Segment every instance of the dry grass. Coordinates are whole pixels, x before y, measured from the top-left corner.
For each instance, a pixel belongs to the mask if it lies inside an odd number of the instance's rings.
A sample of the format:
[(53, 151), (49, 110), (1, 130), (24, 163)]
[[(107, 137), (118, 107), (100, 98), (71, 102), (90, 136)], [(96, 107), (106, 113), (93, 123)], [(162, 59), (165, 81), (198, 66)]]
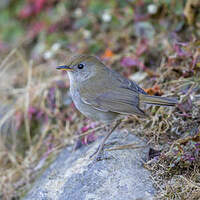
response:
[[(90, 130), (84, 133), (80, 129), (88, 123), (85, 118), (77, 112), (71, 103), (69, 96), (65, 96), (69, 83), (65, 76), (56, 71), (55, 67), (60, 60), (64, 60), (63, 55), (68, 54), (63, 50), (59, 50), (54, 57), (46, 61), (37, 61), (27, 60), (25, 54), (22, 49), (18, 48), (11, 51), (2, 62), (0, 66), (0, 76), (1, 80), (0, 93), (2, 106), (7, 108), (0, 119), (0, 128), (1, 132), (0, 145), (0, 190), (2, 199), (20, 198), (31, 186), (36, 177), (48, 166), (63, 147), (73, 144), (78, 137), (77, 133), (85, 135), (95, 130)], [(179, 58), (174, 51), (167, 59), (163, 59), (161, 66), (156, 72), (158, 75), (157, 79), (152, 81), (147, 76), (142, 82), (145, 89), (148, 86), (158, 84), (162, 93), (167, 96), (172, 95), (180, 97), (180, 102), (176, 108), (148, 107), (148, 111), (151, 117), (146, 119), (132, 118), (128, 118), (124, 124), (125, 128), (131, 128), (133, 133), (146, 139), (154, 149), (158, 149), (162, 152), (146, 163), (145, 167), (152, 171), (152, 177), (159, 192), (156, 199), (199, 199), (200, 185), (199, 173), (200, 163), (199, 147), (200, 143), (200, 103), (199, 96), (200, 88), (199, 63), (192, 67), (188, 63), (188, 59)], [(198, 48), (193, 48), (195, 44), (191, 43), (187, 48), (195, 55), (199, 52)], [(111, 63), (119, 62), (120, 58), (114, 57)], [(190, 73), (191, 69), (193, 74), (188, 76), (182, 74), (184, 71)], [(96, 131), (100, 129), (97, 126)]]
[[(72, 144), (75, 138), (74, 132), (80, 129), (80, 123), (84, 118), (78, 114), (72, 106), (67, 106), (63, 107), (62, 103), (63, 95), (66, 86), (66, 76), (59, 76), (55, 69), (56, 63), (53, 59), (47, 64), (37, 64), (32, 61), (27, 61), (23, 52), (19, 49), (15, 49), (1, 62), (0, 71), (1, 84), (0, 88), (1, 106), (6, 108), (0, 120), (0, 128), (1, 132), (0, 145), (0, 189), (2, 199), (10, 199), (13, 197), (18, 197), (20, 193), (30, 188), (31, 184), (40, 171), (51, 162), (62, 148), (67, 145)], [(70, 118), (70, 120), (65, 119)]]
[[(194, 68), (195, 72), (192, 76), (184, 77), (179, 77), (180, 71), (189, 71), (191, 66), (188, 63), (188, 59), (183, 59), (180, 66), (180, 59), (177, 68), (177, 64), (169, 65), (166, 61), (158, 71), (159, 76), (157, 83), (161, 83), (163, 93), (168, 95), (173, 94), (180, 98), (179, 103), (175, 108), (157, 107), (150, 107), (151, 115), (150, 119), (143, 119), (135, 122), (133, 126), (133, 132), (142, 137), (144, 137), (155, 151), (155, 155), (150, 155), (151, 159), (144, 166), (152, 172), (152, 176), (155, 186), (158, 190), (158, 192), (155, 199), (172, 200), (178, 199), (182, 200), (187, 199), (196, 200), (200, 199), (200, 100), (199, 96), (200, 90), (200, 72), (199, 67)], [(192, 48), (192, 44), (188, 44), (188, 48)], [(199, 52), (199, 48), (193, 50)], [(198, 52), (198, 58), (200, 61), (200, 55)], [(177, 61), (176, 56), (175, 59)]]

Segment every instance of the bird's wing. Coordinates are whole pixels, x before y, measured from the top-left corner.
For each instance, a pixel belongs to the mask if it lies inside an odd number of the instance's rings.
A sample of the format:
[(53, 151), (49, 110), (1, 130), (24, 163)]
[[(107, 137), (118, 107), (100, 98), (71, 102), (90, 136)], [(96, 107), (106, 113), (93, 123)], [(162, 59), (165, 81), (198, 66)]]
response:
[(103, 93), (102, 92), (100, 93), (96, 87), (96, 90), (91, 91), (83, 89), (81, 90), (80, 88), (80, 95), (83, 102), (92, 106), (93, 108), (106, 112), (110, 111), (122, 114), (133, 114), (143, 116), (145, 116), (145, 114), (139, 107), (139, 103), (138, 92), (125, 88), (121, 87), (117, 87), (114, 91), (113, 88), (104, 88)]
[(122, 76), (118, 73), (117, 73), (114, 71), (112, 71), (112, 78), (115, 78), (115, 82), (117, 82), (120, 87), (123, 88), (130, 90), (134, 92), (143, 94), (147, 94), (146, 92), (133, 81), (126, 78)]

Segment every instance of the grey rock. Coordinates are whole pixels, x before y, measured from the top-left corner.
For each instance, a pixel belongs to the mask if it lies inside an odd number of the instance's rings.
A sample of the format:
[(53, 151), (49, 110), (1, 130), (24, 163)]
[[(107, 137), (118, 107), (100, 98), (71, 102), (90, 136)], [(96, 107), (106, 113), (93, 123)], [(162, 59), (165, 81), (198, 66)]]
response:
[(8, 7), (10, 3), (11, 0), (1, 0), (0, 3), (0, 10), (2, 10)]
[[(40, 178), (36, 182), (25, 198), (27, 200), (106, 200), (149, 200), (153, 199), (153, 196), (156, 191), (150, 178), (150, 173), (142, 165), (147, 154), (148, 148), (132, 149), (128, 149), (109, 151), (104, 150), (101, 161), (96, 161), (91, 159), (90, 156), (97, 148), (101, 139), (96, 142), (81, 148), (72, 153), (67, 149), (63, 150), (54, 162)], [(121, 131), (113, 133), (107, 143), (112, 143), (111, 148), (117, 145), (128, 144), (136, 142), (140, 145), (144, 145), (143, 141), (132, 134), (128, 134)], [(108, 146), (104, 147), (108, 149)]]

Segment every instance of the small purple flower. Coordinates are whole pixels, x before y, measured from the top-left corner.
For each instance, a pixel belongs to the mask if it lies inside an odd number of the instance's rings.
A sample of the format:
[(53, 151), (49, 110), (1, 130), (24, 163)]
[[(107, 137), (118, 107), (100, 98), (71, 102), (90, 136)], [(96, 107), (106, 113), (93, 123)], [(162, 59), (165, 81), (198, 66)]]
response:
[(190, 161), (194, 161), (196, 159), (194, 157), (190, 157), (189, 160)]
[(124, 57), (121, 62), (121, 65), (124, 67), (128, 67), (137, 66), (138, 65), (138, 61), (137, 60), (132, 58), (133, 57)]
[(146, 68), (146, 67), (143, 63), (142, 61), (141, 61), (137, 58), (128, 57), (124, 57), (121, 61), (122, 62), (120, 62), (123, 67), (131, 67), (135, 66), (139, 68), (140, 69), (145, 70)]
[(195, 145), (196, 147), (200, 147), (200, 143), (196, 143)]
[(36, 117), (38, 120), (41, 119), (44, 114), (44, 112), (42, 111), (38, 111)]
[(187, 57), (191, 56), (191, 53), (185, 51), (181, 48), (179, 44), (175, 43), (173, 47), (175, 51), (179, 57)]

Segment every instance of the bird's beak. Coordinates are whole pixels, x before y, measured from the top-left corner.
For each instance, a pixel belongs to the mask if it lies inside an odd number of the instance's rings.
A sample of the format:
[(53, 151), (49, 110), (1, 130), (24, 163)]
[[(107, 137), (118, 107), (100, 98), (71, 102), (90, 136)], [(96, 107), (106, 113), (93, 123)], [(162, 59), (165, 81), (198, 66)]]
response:
[(65, 65), (61, 66), (56, 67), (56, 69), (68, 71), (73, 69), (69, 66)]

